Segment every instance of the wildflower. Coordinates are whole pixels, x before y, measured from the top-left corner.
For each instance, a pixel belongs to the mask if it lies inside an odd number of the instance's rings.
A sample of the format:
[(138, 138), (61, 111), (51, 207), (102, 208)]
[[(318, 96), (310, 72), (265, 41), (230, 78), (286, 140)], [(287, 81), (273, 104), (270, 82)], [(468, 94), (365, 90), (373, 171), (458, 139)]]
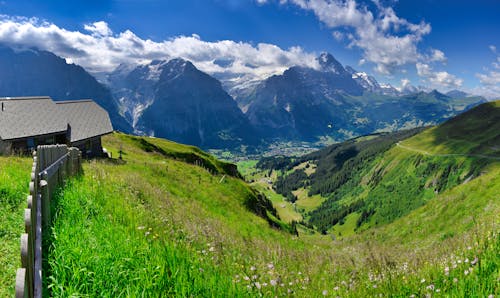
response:
[(204, 272), (204, 269), (203, 268), (199, 268), (200, 273), (201, 272)]
[(339, 287), (337, 286), (333, 288), (334, 291), (338, 291), (339, 289)]
[(413, 294), (408, 297), (410, 298), (415, 298), (415, 295)]
[(265, 281), (262, 285), (264, 287), (266, 287), (268, 285)]
[(376, 283), (375, 285), (374, 283), (373, 288), (375, 288), (376, 290), (377, 286)]
[(453, 280), (454, 283), (457, 283), (458, 281), (457, 277), (456, 279), (455, 277)]
[(143, 226), (138, 226), (137, 228), (138, 230), (142, 230), (146, 228)]
[(255, 285), (257, 289), (261, 289), (261, 284), (259, 282), (255, 282), (254, 285)]
[(287, 293), (290, 294), (293, 292), (291, 289), (287, 289)]
[(214, 248), (213, 246), (209, 248), (210, 253), (211, 252), (214, 252), (215, 250), (215, 246)]
[(256, 280), (257, 279), (257, 275), (253, 275), (252, 278), (252, 280)]
[(253, 271), (257, 270), (256, 269), (256, 267), (255, 266), (251, 266), (250, 270)]
[(270, 268), (270, 270), (274, 269), (274, 264), (273, 263), (269, 263), (267, 266), (269, 270)]
[(149, 233), (151, 232), (147, 231), (145, 232), (145, 236), (147, 236), (151, 234)]
[(490, 298), (494, 298), (494, 296), (495, 295), (491, 294), (487, 297)]
[(242, 278), (246, 281), (249, 281), (251, 279), (247, 276), (245, 276)]
[(296, 274), (301, 275), (302, 275), (302, 273), (300, 271)]
[(471, 265), (473, 266), (477, 264), (478, 262), (478, 257), (476, 257), (471, 261)]
[(464, 275), (468, 275), (469, 274), (469, 270), (465, 270), (464, 273)]
[(422, 278), (421, 283), (423, 283), (427, 280), (423, 279)]
[(440, 292), (440, 289), (436, 289), (435, 292), (438, 293)]
[(272, 286), (276, 286), (277, 285), (277, 281), (272, 279), (271, 278), (270, 283)]
[(449, 267), (445, 267), (444, 272), (445, 275), (448, 276), (449, 276)]
[(433, 286), (435, 285), (431, 284), (425, 288), (432, 291), (433, 291), (435, 287)]
[(323, 290), (322, 293), (323, 296), (327, 296), (328, 295), (328, 291), (327, 290)]
[(469, 261), (469, 259), (467, 257), (464, 261), (464, 263), (468, 263)]

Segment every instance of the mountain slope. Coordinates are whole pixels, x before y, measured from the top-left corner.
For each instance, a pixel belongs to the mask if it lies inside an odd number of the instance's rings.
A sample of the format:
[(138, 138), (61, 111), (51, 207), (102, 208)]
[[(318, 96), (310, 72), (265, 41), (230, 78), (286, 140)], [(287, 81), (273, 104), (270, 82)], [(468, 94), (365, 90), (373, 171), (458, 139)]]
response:
[(500, 101), (480, 105), (438, 126), (426, 130), (412, 137), (407, 137), (415, 132), (404, 132), (361, 138), (328, 147), (322, 150), (305, 156), (288, 165), (289, 170), (302, 163), (316, 164), (315, 171), (309, 175), (304, 174), (304, 169), (296, 169), (278, 179), (275, 187), (277, 191), (294, 200), (292, 194), (301, 189), (306, 189), (310, 196), (319, 194), (327, 199), (319, 207), (307, 214), (310, 223), (314, 225), (322, 232), (337, 231), (348, 218), (355, 221), (349, 232), (390, 222), (402, 217), (436, 197), (440, 193), (447, 191), (478, 177), (490, 164), (497, 164), (500, 160), (500, 117)]
[[(53, 274), (50, 280), (53, 295), (140, 295), (196, 296), (269, 297), (291, 295), (313, 297), (331, 293), (345, 297), (371, 297), (389, 293), (400, 296), (423, 295), (439, 290), (442, 294), (452, 296), (497, 293), (495, 282), (499, 266), (496, 251), (500, 244), (499, 235), (487, 233), (498, 228), (499, 201), (492, 199), (494, 191), (498, 191), (499, 168), (497, 164), (489, 164), (484, 175), (454, 189), (438, 194), (437, 199), (388, 225), (335, 241), (329, 236), (315, 234), (300, 225), (298, 237), (272, 229), (265, 221), (249, 212), (243, 203), (248, 191), (242, 181), (218, 174), (213, 176), (203, 168), (174, 160), (154, 151), (148, 152), (132, 137), (121, 135), (105, 137), (104, 144), (115, 156), (120, 147), (124, 149), (124, 164), (119, 162), (97, 161), (85, 165), (85, 176), (71, 183), (58, 199), (60, 211), (54, 226), (55, 242), (49, 254), (49, 261)], [(166, 151), (186, 150), (182, 147), (159, 139), (139, 138), (152, 143)], [(477, 215), (474, 226), (467, 212)], [(472, 200), (464, 199), (462, 192), (469, 193)]]
[[(355, 235), (343, 234), (340, 241), (321, 235), (302, 225), (297, 225), (298, 236), (270, 227), (268, 220), (258, 216), (245, 203), (256, 195), (242, 180), (232, 176), (232, 168), (195, 148), (159, 139), (115, 134), (104, 137), (103, 144), (115, 158), (120, 150), (124, 159), (94, 160), (84, 163), (84, 175), (71, 181), (52, 202), (58, 210), (54, 219), (52, 244), (47, 255), (50, 275), (44, 275), (51, 291), (47, 296), (122, 296), (271, 297), (280, 296), (317, 297), (332, 295), (345, 297), (408, 296), (442, 295), (447, 296), (486, 296), (498, 293), (498, 273), (500, 268), (499, 201), (496, 196), (500, 190), (500, 163), (492, 162), (483, 167), (480, 176), (443, 191), (420, 207), (386, 225), (375, 227), (361, 227)], [(6, 263), (9, 268), (19, 268), (19, 236), (22, 232), (25, 201), (22, 189), (27, 190), (30, 158), (1, 157), (0, 200), (13, 202), (0, 205), (0, 238), (1, 260), (12, 260)], [(423, 164), (432, 158), (394, 146), (388, 153), (413, 163), (420, 156)], [(15, 273), (2, 270), (0, 292), (12, 297)], [(412, 173), (403, 168), (390, 182), (397, 186), (400, 178)], [(264, 209), (267, 216), (274, 222), (272, 209)], [(354, 226), (357, 220), (355, 211), (346, 221), (346, 226), (354, 215)], [(376, 136), (370, 136), (357, 139), (361, 143)], [(20, 206), (13, 213), (11, 206)], [(390, 191), (385, 197), (394, 196)]]
[(2, 70), (0, 74), (0, 96), (5, 97), (28, 96), (49, 96), (56, 100), (92, 99), (104, 108), (109, 114), (115, 129), (127, 132), (131, 131), (130, 127), (123, 117), (119, 114), (117, 106), (113, 100), (110, 91), (81, 67), (73, 64), (67, 64), (65, 60), (49, 52), (32, 49), (28, 50), (16, 50), (6, 47), (0, 47), (0, 69)]
[(352, 109), (353, 105), (343, 100), (342, 93), (361, 95), (363, 90), (337, 60), (328, 54), (324, 54), (317, 58), (320, 66), (318, 70), (301, 67), (292, 67), (279, 76), (272, 76), (257, 86), (250, 97), (239, 103), (241, 108), (243, 105), (250, 122), (263, 134), (269, 137), (278, 137), (307, 140), (312, 140), (317, 136), (331, 133), (331, 125), (334, 124), (340, 128), (349, 129), (351, 124), (346, 114), (340, 110)]
[(110, 79), (115, 95), (121, 103), (127, 117), (138, 133), (144, 133), (206, 148), (220, 148), (235, 147), (241, 144), (251, 144), (257, 142), (252, 129), (247, 120), (234, 101), (222, 88), (220, 82), (208, 75), (198, 70), (191, 62), (180, 59), (173, 59), (169, 61), (154, 61), (147, 65), (139, 66), (130, 71), (118, 69), (114, 74), (110, 75)]
[(358, 72), (350, 67), (345, 68), (329, 54), (324, 53), (318, 59), (319, 69), (300, 67), (291, 67), (281, 75), (273, 76), (260, 83), (251, 92), (247, 91), (247, 98), (238, 97), (239, 105), (259, 132), (266, 137), (289, 140), (316, 141), (321, 138), (328, 137), (341, 141), (359, 135), (369, 134), (378, 131), (391, 131), (439, 123), (486, 100), (480, 97), (451, 98), (434, 90), (430, 92), (420, 92), (403, 95), (390, 85), (378, 83), (374, 77), (362, 72)]

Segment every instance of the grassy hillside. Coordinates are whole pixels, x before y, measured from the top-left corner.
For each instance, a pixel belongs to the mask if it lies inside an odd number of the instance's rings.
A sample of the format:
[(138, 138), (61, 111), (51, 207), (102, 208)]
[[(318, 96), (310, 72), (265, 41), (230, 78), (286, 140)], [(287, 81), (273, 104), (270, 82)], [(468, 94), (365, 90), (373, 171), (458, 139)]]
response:
[[(231, 166), (219, 162), (196, 149), (159, 139), (133, 137), (121, 134), (104, 137), (103, 144), (116, 158), (121, 148), (123, 160), (92, 160), (84, 164), (84, 175), (71, 181), (53, 201), (58, 211), (54, 220), (45, 281), (53, 297), (126, 297), (130, 296), (227, 297), (272, 297), (279, 296), (314, 297), (348, 297), (403, 296), (486, 297), (500, 294), (498, 279), (500, 275), (500, 161), (471, 156), (436, 156), (417, 152), (393, 145), (387, 150), (376, 154), (334, 191), (343, 198), (334, 202), (350, 205), (358, 201), (365, 202), (361, 208), (350, 212), (323, 236), (306, 225), (296, 225), (298, 236), (285, 230), (289, 227), (277, 220), (267, 202), (234, 173)], [(285, 213), (290, 220), (301, 218), (300, 207), (313, 209), (322, 201), (316, 196), (311, 202), (306, 198), (308, 185), (304, 185), (295, 194), (298, 198), (295, 207), (278, 195), (270, 197), (278, 214)], [(416, 205), (388, 221), (374, 223), (380, 213), (365, 214), (366, 220), (357, 225), (368, 205), (376, 204), (378, 213), (413, 201), (396, 192), (422, 184), (422, 190), (416, 187)], [(7, 172), (13, 184), (12, 189), (27, 190), (28, 168), (25, 182), (14, 174), (24, 175), (23, 163), (29, 168), (30, 160), (18, 159), (19, 164)], [(263, 181), (251, 170), (255, 185), (272, 196), (268, 180), (275, 180), (277, 171), (267, 171)], [(303, 171), (310, 180), (321, 168), (302, 161), (284, 172)], [(471, 177), (466, 174), (478, 165), (481, 170)], [(19, 214), (19, 225), (22, 230), (22, 209), (11, 211)], [(18, 246), (19, 231), (15, 231), (15, 246)], [(358, 178), (361, 189), (350, 182)], [(377, 140), (373, 136), (355, 141)], [(11, 288), (3, 289), (4, 293), (12, 293)], [(270, 221), (283, 228), (271, 227)]]
[[(417, 131), (411, 131), (369, 136), (334, 145), (307, 155), (293, 162), (291, 159), (278, 158), (274, 162), (268, 159), (259, 164), (293, 170), (287, 172), (276, 181), (274, 188), (293, 202), (296, 197), (292, 195), (303, 189), (308, 190), (310, 196), (319, 194), (326, 199), (320, 206), (305, 214), (311, 224), (324, 233), (333, 227), (332, 232), (338, 235), (351, 234), (359, 229), (365, 229), (390, 222), (407, 214), (437, 196), (437, 194), (478, 177), (486, 166), (500, 160), (500, 101), (481, 105), (443, 124), (426, 130), (412, 137)], [(313, 174), (307, 176), (303, 169), (297, 169), (295, 165), (304, 161), (317, 166)]]
[(0, 297), (12, 297), (14, 294), (15, 272), (21, 266), (20, 257), (20, 237), (24, 230), (24, 210), (27, 206), (26, 197), (28, 193), (28, 183), (29, 183), (32, 160), (28, 158), (10, 157), (0, 157), (0, 269)]
[(432, 128), (416, 136), (401, 143), (402, 145), (433, 154), (480, 154), (500, 157), (500, 100), (480, 105), (438, 126)]

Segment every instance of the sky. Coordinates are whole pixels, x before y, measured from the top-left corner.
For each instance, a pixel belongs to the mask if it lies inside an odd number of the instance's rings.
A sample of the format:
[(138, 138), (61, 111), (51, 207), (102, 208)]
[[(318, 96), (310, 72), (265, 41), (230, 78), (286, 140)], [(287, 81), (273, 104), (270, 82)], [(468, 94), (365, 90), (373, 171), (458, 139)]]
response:
[(120, 64), (146, 63), (154, 59), (169, 59), (179, 57), (190, 60), (200, 69), (219, 77), (239, 78), (243, 81), (262, 79), (274, 74), (279, 74), (289, 67), (295, 65), (318, 67), (315, 59), (321, 52), (329, 52), (341, 63), (375, 76), (379, 82), (389, 83), (400, 88), (409, 84), (443, 91), (458, 89), (492, 98), (500, 96), (500, 1), (496, 0), (398, 0), (146, 0), (46, 0), (42, 1), (0, 0), (0, 44), (23, 48), (34, 47), (52, 52), (95, 73), (110, 72)]

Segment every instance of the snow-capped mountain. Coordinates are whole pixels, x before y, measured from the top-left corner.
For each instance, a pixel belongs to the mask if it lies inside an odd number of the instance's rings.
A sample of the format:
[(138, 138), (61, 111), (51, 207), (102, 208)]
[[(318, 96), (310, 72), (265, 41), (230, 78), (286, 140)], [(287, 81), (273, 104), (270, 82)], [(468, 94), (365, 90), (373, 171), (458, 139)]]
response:
[(371, 76), (364, 72), (359, 72), (355, 70), (351, 67), (350, 66), (346, 66), (346, 71), (347, 71), (351, 74), (353, 79), (366, 90), (372, 92), (376, 92), (380, 91), (381, 86), (379, 84), (376, 79), (372, 76)]
[(176, 141), (208, 148), (220, 148), (235, 146), (237, 142), (252, 143), (255, 138), (248, 121), (235, 102), (222, 88), (221, 83), (209, 75), (198, 70), (191, 62), (181, 59), (173, 59), (169, 61), (153, 61), (149, 64), (136, 66), (134, 69), (129, 66), (120, 66), (108, 77), (112, 90), (128, 120), (133, 126), (136, 133), (166, 138)]

